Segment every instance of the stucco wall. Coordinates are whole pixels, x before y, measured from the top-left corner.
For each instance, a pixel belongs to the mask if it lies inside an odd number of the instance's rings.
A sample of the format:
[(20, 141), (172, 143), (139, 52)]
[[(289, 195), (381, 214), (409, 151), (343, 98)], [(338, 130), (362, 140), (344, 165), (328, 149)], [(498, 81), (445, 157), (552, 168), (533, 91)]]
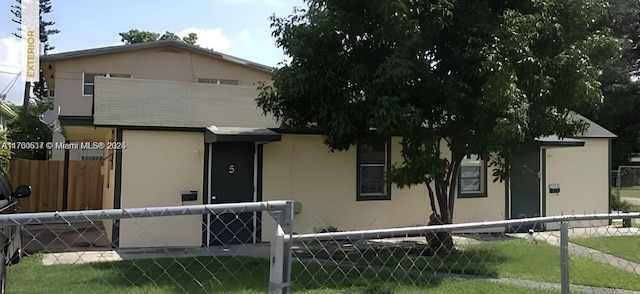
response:
[[(122, 151), (122, 173), (121, 204), (122, 208), (128, 208), (193, 205), (202, 203), (203, 172), (204, 158), (204, 133), (194, 132), (147, 131), (123, 130), (123, 141), (126, 145), (126, 149)], [(200, 246), (202, 242), (202, 215), (197, 215), (154, 218), (148, 218), (122, 221), (120, 231), (120, 247)], [(197, 201), (182, 202), (180, 190), (198, 190), (198, 197)]]
[[(551, 148), (546, 149), (546, 193), (546, 216), (569, 214), (602, 213), (608, 213), (609, 173), (609, 162), (608, 139), (593, 138), (583, 139), (585, 143), (584, 147)], [(560, 193), (549, 193), (548, 185), (555, 183), (560, 184)], [(572, 222), (572, 226), (587, 225), (586, 223)], [(550, 225), (551, 229), (559, 226)]]
[[(369, 201), (356, 201), (356, 151), (353, 147), (349, 151), (330, 153), (321, 136), (309, 135), (287, 135), (282, 135), (282, 141), (266, 144), (264, 148), (263, 187), (263, 200), (277, 200), (290, 199), (301, 202), (302, 210), (294, 217), (294, 233), (309, 233), (315, 230), (333, 226), (340, 230), (349, 230), (424, 225), (428, 222), (430, 206), (425, 185), (402, 189), (392, 186), (391, 200)], [(504, 219), (504, 183), (493, 183), (489, 179), (488, 186), (490, 197), (467, 199), (456, 198), (454, 217), (455, 222)], [(269, 240), (275, 229), (271, 217), (264, 214), (263, 239)], [(392, 162), (401, 161), (401, 151), (400, 138), (392, 138)]]
[(129, 74), (138, 79), (167, 80), (189, 82), (194, 82), (197, 78), (230, 79), (245, 81), (271, 81), (270, 73), (251, 68), (180, 49), (160, 48), (133, 51), (72, 59), (55, 62), (55, 107), (61, 106), (60, 115), (65, 116), (84, 116), (91, 115), (91, 96), (82, 96), (82, 72), (95, 73)]

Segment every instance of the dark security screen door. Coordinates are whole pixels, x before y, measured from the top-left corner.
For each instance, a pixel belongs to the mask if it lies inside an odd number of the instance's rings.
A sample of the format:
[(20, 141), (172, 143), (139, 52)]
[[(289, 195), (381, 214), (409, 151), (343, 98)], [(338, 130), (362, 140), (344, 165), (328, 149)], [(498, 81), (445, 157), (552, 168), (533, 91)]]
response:
[[(540, 146), (533, 144), (515, 152), (511, 164), (511, 174), (510, 178), (511, 194), (511, 219), (535, 217), (541, 216), (541, 201), (540, 178), (542, 174), (540, 163)], [(514, 231), (526, 231), (534, 226), (532, 225), (517, 227)]]
[[(212, 148), (211, 187), (210, 199), (212, 204), (246, 202), (254, 202), (254, 158), (255, 144), (251, 143), (213, 143)], [(255, 213), (250, 213), (211, 215), (210, 219), (209, 246), (251, 243), (254, 241), (257, 218)]]

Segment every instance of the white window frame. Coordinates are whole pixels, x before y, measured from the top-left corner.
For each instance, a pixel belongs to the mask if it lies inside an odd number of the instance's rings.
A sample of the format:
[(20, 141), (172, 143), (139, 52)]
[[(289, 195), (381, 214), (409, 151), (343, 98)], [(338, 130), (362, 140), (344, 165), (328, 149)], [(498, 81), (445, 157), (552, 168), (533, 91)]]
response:
[[(461, 162), (460, 167), (458, 173), (458, 195), (460, 198), (487, 197), (487, 185), (486, 164), (485, 160), (480, 156), (476, 154), (472, 154), (465, 156)], [(480, 190), (466, 191), (462, 191), (462, 184), (463, 176), (462, 171), (463, 167), (479, 167), (479, 177), (467, 177), (470, 179), (478, 178), (480, 186)]]

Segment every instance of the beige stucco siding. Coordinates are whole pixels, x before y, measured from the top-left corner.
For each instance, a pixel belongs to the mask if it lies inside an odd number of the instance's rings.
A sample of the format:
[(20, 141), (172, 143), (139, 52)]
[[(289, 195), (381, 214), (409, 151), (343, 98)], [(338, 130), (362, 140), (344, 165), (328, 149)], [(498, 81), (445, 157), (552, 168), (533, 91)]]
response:
[[(204, 156), (204, 133), (195, 132), (148, 131), (124, 130), (122, 139), (126, 146), (122, 153), (121, 204), (122, 208), (158, 207), (167, 206), (194, 205), (202, 203), (203, 172)], [(202, 242), (202, 215), (197, 215), (154, 218), (148, 218), (122, 221), (120, 231), (120, 247), (200, 246)], [(198, 190), (198, 200), (182, 203), (180, 194), (182, 190)]]
[[(323, 142), (323, 137), (314, 135), (282, 135), (282, 141), (266, 144), (264, 148), (263, 183), (263, 200), (291, 199), (302, 203), (301, 212), (295, 215), (294, 233), (308, 233), (333, 226), (340, 230), (350, 230), (422, 225), (427, 224), (430, 206), (425, 185), (421, 185), (402, 189), (392, 186), (391, 200), (367, 201), (356, 201), (356, 151), (354, 147), (347, 151), (331, 153)], [(455, 222), (471, 220), (473, 217), (492, 220), (504, 219), (504, 184), (489, 184), (489, 192), (495, 194), (489, 197), (472, 199), (456, 199)], [(395, 163), (401, 161), (401, 151), (400, 138), (392, 138), (391, 161)], [(270, 216), (264, 215), (263, 237), (268, 241), (274, 232), (274, 224)]]
[[(454, 223), (461, 223), (485, 221), (505, 220), (505, 182), (494, 182), (490, 172), (489, 177), (487, 180), (487, 197), (467, 198), (456, 198), (454, 204)], [(487, 230), (489, 231), (501, 231), (503, 228), (501, 228)]]
[(82, 96), (82, 72), (93, 73), (132, 74), (133, 78), (193, 82), (198, 78), (227, 79), (239, 80), (249, 83), (257, 81), (271, 81), (271, 75), (267, 72), (181, 49), (159, 48), (147, 49), (94, 56), (83, 58), (76, 58), (55, 62), (55, 98), (54, 102), (56, 107), (61, 106), (60, 116), (86, 116), (91, 115), (91, 96)]
[[(601, 213), (607, 213), (608, 209), (609, 147), (608, 139), (596, 138), (584, 139), (585, 143), (584, 147), (550, 148), (546, 149), (546, 185), (546, 211), (547, 216), (568, 214)], [(548, 184), (560, 184), (560, 193), (549, 193)], [(579, 225), (575, 221), (572, 225)]]

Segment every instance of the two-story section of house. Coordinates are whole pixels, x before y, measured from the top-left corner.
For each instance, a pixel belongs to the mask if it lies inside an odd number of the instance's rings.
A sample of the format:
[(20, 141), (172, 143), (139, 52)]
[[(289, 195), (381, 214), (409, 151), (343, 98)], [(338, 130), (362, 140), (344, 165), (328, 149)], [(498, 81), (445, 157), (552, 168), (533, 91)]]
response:
[[(54, 156), (66, 160), (79, 159), (78, 154), (99, 155), (103, 161), (104, 191), (103, 208), (122, 208), (183, 205), (209, 203), (208, 196), (203, 199), (206, 187), (203, 177), (210, 152), (205, 148), (206, 142), (224, 140), (224, 134), (209, 134), (205, 139), (206, 128), (214, 126), (227, 134), (239, 131), (225, 127), (245, 128), (240, 131), (255, 131), (247, 128), (275, 127), (274, 120), (263, 115), (254, 102), (259, 84), (271, 82), (271, 68), (266, 66), (177, 41), (158, 41), (45, 55), (41, 57), (41, 66), (44, 70), (46, 82), (54, 95), (54, 108), (58, 113), (58, 120), (61, 130), (54, 145)], [(137, 220), (137, 225), (126, 221), (105, 226), (114, 243), (120, 246), (201, 246), (203, 242), (203, 229), (201, 216), (187, 216), (173, 218)], [(251, 171), (250, 176), (248, 200), (253, 201), (255, 197), (253, 186), (254, 175)], [(274, 133), (266, 132), (267, 136), (252, 136), (257, 140), (267, 138)], [(193, 196), (182, 198), (183, 191), (189, 191)], [(147, 226), (146, 231), (138, 231)]]

